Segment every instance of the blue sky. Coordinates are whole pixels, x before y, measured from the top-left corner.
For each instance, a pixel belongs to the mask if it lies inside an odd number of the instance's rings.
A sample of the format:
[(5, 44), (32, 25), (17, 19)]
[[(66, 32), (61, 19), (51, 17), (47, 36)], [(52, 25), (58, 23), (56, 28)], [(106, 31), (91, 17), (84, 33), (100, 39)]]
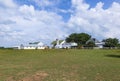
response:
[[(49, 0), (47, 1), (54, 2), (54, 5), (52, 6), (45, 6), (44, 8), (45, 10), (54, 11), (56, 10), (56, 8), (65, 10), (69, 10), (70, 9), (72, 5), (71, 0)], [(90, 5), (90, 8), (94, 8), (98, 2), (103, 2), (104, 4), (103, 9), (107, 9), (108, 8), (112, 5), (113, 2), (117, 2), (120, 3), (120, 0), (85, 0), (83, 1)], [(16, 3), (20, 5), (24, 5), (24, 4), (28, 5), (32, 5), (36, 8), (35, 9), (41, 10), (43, 8), (37, 4), (36, 3), (34, 0), (14, 0), (15, 2)], [(64, 21), (66, 21), (70, 18), (70, 14), (72, 13), (65, 13), (59, 12), (57, 13), (64, 17)], [(41, 0), (37, 0), (40, 2), (41, 2)]]
[(120, 27), (120, 0), (0, 0), (0, 19), (1, 17), (0, 24), (0, 42), (1, 42), (0, 46), (14, 46), (22, 44), (26, 44), (30, 42), (34, 42), (39, 41), (43, 42), (47, 44), (56, 39), (65, 39), (69, 34), (74, 33), (79, 33), (83, 32), (87, 33), (100, 40), (111, 37), (112, 38), (116, 37), (120, 39), (119, 34), (120, 36), (120, 31), (119, 33)]
[(102, 2), (106, 5), (104, 5), (104, 9), (109, 8), (112, 4), (114, 2), (120, 2), (120, 0), (84, 0), (89, 4), (90, 4), (91, 7), (95, 7), (95, 6), (98, 2)]

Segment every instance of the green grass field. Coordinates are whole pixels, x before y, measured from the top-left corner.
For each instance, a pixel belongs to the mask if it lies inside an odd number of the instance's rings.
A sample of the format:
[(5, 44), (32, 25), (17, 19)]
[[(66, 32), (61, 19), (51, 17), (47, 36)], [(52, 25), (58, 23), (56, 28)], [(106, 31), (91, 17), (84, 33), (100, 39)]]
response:
[(74, 50), (76, 49), (68, 50), (62, 49), (60, 50), (0, 50), (0, 81), (120, 81), (120, 50), (78, 50)]

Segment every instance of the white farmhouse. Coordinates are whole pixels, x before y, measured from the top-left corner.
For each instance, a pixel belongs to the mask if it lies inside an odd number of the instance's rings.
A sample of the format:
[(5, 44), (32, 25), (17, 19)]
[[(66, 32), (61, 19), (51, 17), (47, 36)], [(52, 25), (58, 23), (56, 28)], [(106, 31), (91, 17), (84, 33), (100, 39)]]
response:
[(59, 40), (56, 40), (57, 44), (56, 42), (55, 48), (68, 48), (77, 47), (77, 43), (74, 42), (68, 43), (64, 40), (60, 42)]
[(21, 44), (19, 48), (20, 49), (45, 49), (47, 47), (41, 42), (36, 42), (32, 43), (29, 43), (29, 45), (23, 45)]
[(104, 42), (101, 42), (94, 38), (89, 39), (86, 43), (86, 44), (92, 41), (93, 42), (95, 43), (97, 49), (98, 48), (103, 48)]

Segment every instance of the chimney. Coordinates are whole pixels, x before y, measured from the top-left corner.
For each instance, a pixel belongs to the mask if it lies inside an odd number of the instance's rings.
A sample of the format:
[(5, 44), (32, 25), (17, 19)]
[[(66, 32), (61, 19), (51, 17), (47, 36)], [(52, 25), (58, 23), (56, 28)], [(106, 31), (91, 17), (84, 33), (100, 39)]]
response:
[(56, 39), (57, 43), (58, 46), (59, 44), (59, 39)]

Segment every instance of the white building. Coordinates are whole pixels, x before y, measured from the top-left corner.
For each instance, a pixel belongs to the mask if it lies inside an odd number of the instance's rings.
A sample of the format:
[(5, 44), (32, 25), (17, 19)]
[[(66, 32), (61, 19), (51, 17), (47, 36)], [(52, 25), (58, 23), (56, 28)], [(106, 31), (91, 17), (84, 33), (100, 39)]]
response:
[(104, 42), (98, 42), (100, 43), (95, 43), (95, 45), (99, 48), (103, 48)]
[(92, 41), (93, 42), (95, 43), (96, 48), (103, 48), (103, 45), (106, 43), (102, 42), (101, 42), (94, 38), (89, 39), (86, 43), (86, 44)]
[(74, 42), (68, 43), (64, 40), (60, 42), (58, 39), (57, 42), (55, 46), (55, 48), (68, 48), (77, 47), (77, 43)]
[(29, 43), (29, 45), (22, 45), (22, 44), (17, 48), (20, 49), (45, 49), (47, 47), (41, 42), (35, 42), (33, 43)]

